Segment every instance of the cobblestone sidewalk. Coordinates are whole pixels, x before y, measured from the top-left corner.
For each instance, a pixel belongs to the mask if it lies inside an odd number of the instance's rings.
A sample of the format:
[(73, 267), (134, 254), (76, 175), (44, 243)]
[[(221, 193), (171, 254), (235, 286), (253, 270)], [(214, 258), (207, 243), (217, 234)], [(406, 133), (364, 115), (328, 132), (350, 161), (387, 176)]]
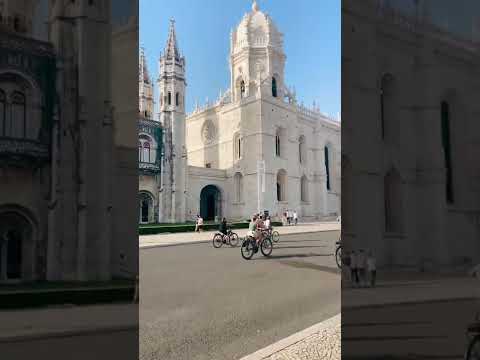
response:
[(241, 359), (242, 360), (341, 360), (341, 315), (336, 316), (293, 335)]
[(264, 359), (265, 360), (328, 360), (341, 360), (341, 325), (339, 323), (329, 328), (325, 329), (287, 348)]

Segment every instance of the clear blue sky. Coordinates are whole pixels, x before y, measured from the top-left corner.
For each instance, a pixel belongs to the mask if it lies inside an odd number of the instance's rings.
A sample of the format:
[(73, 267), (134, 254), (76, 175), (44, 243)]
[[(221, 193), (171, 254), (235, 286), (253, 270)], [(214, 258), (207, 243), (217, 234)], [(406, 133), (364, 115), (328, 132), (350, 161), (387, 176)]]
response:
[[(165, 45), (168, 34), (169, 20), (172, 16), (176, 22), (177, 38), (180, 50), (186, 56), (187, 72), (187, 112), (192, 111), (196, 98), (202, 105), (207, 97), (211, 101), (216, 99), (220, 89), (225, 90), (229, 87), (229, 74), (228, 59), (231, 29), (237, 26), (246, 12), (251, 11), (251, 0), (140, 0), (140, 43), (146, 50), (150, 72), (155, 81), (158, 73), (158, 58)], [(286, 85), (296, 87), (298, 101), (310, 106), (315, 100), (321, 111), (336, 116), (341, 107), (341, 59), (340, 0), (257, 0), (261, 10), (269, 14), (279, 29), (284, 35), (284, 49), (287, 56), (285, 74)]]

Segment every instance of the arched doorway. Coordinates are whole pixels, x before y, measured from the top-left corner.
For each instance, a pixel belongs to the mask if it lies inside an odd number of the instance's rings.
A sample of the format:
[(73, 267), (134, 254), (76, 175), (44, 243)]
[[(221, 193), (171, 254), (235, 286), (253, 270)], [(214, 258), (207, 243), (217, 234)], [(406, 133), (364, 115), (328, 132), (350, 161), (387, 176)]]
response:
[(29, 280), (34, 277), (33, 270), (34, 259), (33, 254), (34, 249), (32, 240), (33, 230), (31, 222), (20, 213), (13, 211), (0, 213), (0, 281), (10, 281)]
[(206, 185), (202, 190), (200, 196), (200, 213), (201, 217), (205, 220), (213, 220), (217, 217), (220, 218), (222, 208), (221, 203), (222, 201), (221, 196), (221, 192), (217, 186), (213, 185)]
[(153, 198), (150, 194), (145, 192), (141, 192), (139, 195), (139, 222), (145, 224), (143, 223), (148, 223), (153, 221), (152, 216), (153, 218)]

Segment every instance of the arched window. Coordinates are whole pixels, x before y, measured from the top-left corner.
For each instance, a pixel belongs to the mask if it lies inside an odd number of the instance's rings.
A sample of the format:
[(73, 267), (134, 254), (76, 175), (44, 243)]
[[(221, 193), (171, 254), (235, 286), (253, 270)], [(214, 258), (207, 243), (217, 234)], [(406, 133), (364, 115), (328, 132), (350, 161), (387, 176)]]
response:
[(450, 126), (450, 107), (448, 102), (444, 101), (441, 104), (441, 122), (442, 144), (443, 149), (444, 153), (444, 157), (446, 173), (446, 199), (448, 203), (453, 203), (454, 199), (453, 192), (452, 169), (451, 149)]
[(279, 170), (277, 174), (276, 185), (277, 201), (285, 201), (286, 195), (286, 187), (287, 175), (285, 170), (281, 169), (282, 170)]
[(300, 193), (301, 201), (303, 202), (307, 202), (308, 200), (308, 180), (306, 176), (304, 174), (301, 178), (300, 183)]
[(242, 158), (242, 150), (243, 152), (242, 145), (242, 139), (240, 135), (241, 134), (236, 134), (234, 138), (234, 152), (235, 160), (238, 160)]
[(352, 178), (352, 168), (351, 164), (349, 160), (346, 156), (342, 156), (341, 163), (341, 204), (342, 224), (342, 228), (347, 232), (352, 231), (352, 205), (353, 201), (352, 192), (353, 194), (352, 185), (353, 187)]
[(324, 148), (324, 159), (325, 163), (326, 179), (326, 188), (327, 190), (331, 190), (330, 175), (330, 159), (329, 148), (330, 147), (326, 146)]
[(303, 164), (306, 162), (306, 155), (305, 140), (305, 136), (301, 135), (299, 139), (299, 161), (302, 165)]
[(146, 141), (143, 144), (143, 157), (142, 161), (148, 163), (150, 162), (150, 153), (151, 149), (150, 142)]
[(243, 79), (240, 84), (240, 97), (243, 99), (245, 96), (245, 83)]
[(239, 203), (243, 201), (243, 178), (242, 174), (237, 172), (236, 174), (235, 172), (234, 180), (235, 202)]
[(4, 91), (0, 89), (0, 133), (1, 135), (5, 135), (6, 115), (6, 95)]
[(20, 20), (16, 15), (14, 18), (14, 30), (16, 31), (20, 31)]
[(401, 178), (396, 169), (392, 169), (385, 175), (384, 182), (385, 222), (385, 232), (390, 233), (398, 233), (402, 232), (402, 205), (401, 182)]
[(382, 76), (380, 87), (380, 106), (381, 138), (384, 140), (388, 133), (388, 123), (391, 123), (395, 121), (393, 118), (392, 100), (393, 76), (388, 73)]
[(176, 106), (179, 106), (179, 94), (177, 91), (176, 96)]
[(171, 99), (172, 101), (171, 96), (171, 92), (168, 92), (168, 105), (171, 105)]
[(281, 130), (279, 129), (278, 128), (276, 133), (275, 140), (275, 153), (277, 157), (280, 157), (281, 155)]
[(11, 123), (12, 127), (10, 136), (18, 138), (22, 138), (26, 137), (26, 104), (25, 95), (20, 92), (16, 91), (12, 94), (11, 103), (12, 101), (11, 116)]
[(275, 77), (272, 77), (272, 95), (273, 97), (277, 97), (277, 82)]
[(142, 144), (139, 140), (138, 145), (138, 161), (141, 162), (142, 162), (142, 153), (143, 149)]

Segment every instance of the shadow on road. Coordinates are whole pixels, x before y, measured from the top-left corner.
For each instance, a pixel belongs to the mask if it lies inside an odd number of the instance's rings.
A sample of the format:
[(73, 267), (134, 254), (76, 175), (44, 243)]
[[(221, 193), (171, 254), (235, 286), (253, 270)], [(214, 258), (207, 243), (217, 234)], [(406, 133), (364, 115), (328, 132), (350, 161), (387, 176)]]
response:
[(267, 260), (287, 259), (289, 258), (300, 258), (319, 257), (329, 257), (334, 255), (332, 254), (318, 254), (311, 253), (307, 254), (298, 254), (278, 255), (272, 255), (268, 257), (257, 258), (254, 260), (262, 260), (260, 259)]
[(324, 245), (312, 246), (277, 246), (274, 245), (274, 248), (277, 249), (296, 249), (313, 248), (323, 248), (328, 247)]

